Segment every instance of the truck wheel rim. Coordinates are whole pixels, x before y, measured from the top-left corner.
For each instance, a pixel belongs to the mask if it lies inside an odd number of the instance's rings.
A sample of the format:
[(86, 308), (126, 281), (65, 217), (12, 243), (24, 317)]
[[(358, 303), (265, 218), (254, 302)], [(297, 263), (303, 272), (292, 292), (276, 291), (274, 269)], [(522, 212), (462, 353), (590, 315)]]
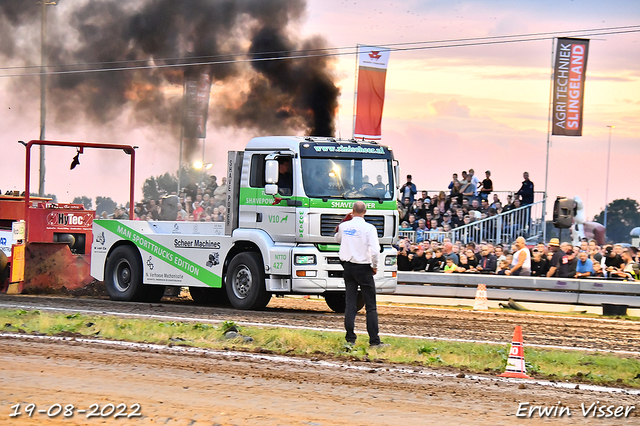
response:
[(252, 276), (251, 272), (247, 266), (241, 265), (235, 274), (233, 281), (233, 291), (235, 296), (240, 299), (245, 299), (249, 294), (251, 290), (252, 284)]
[(129, 288), (131, 284), (131, 268), (129, 264), (125, 259), (121, 259), (116, 266), (113, 279), (116, 289), (120, 292), (126, 292)]

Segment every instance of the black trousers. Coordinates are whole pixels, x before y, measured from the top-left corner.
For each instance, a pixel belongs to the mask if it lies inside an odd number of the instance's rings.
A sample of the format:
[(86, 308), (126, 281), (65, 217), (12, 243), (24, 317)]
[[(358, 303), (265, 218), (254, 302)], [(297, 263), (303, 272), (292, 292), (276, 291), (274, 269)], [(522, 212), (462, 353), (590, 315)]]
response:
[(355, 319), (357, 312), (357, 297), (358, 287), (360, 287), (365, 303), (366, 311), (366, 322), (370, 345), (375, 345), (380, 343), (379, 333), (378, 316), (377, 312), (375, 283), (371, 266), (367, 264), (360, 264), (344, 262), (344, 277), (346, 290), (345, 299), (345, 318), (346, 340), (351, 343), (355, 343), (357, 337), (354, 331), (355, 325)]

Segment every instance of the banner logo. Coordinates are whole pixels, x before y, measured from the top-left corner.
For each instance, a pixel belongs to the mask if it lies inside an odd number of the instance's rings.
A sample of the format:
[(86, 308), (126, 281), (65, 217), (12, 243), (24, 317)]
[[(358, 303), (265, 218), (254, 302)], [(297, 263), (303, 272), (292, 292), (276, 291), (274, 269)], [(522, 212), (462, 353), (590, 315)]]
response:
[(358, 70), (356, 100), (356, 115), (354, 133), (354, 137), (370, 140), (377, 140), (381, 139), (381, 123), (383, 111), (385, 92), (386, 76), (386, 72), (389, 60), (390, 50), (381, 47), (365, 46), (360, 46), (358, 57)]
[(206, 266), (209, 267), (211, 267), (219, 265), (219, 255), (218, 251), (208, 255), (208, 261), (206, 262)]
[(68, 227), (89, 228), (91, 227), (93, 220), (93, 213), (78, 214), (76, 213), (60, 213), (52, 212), (47, 215), (47, 225), (52, 226), (64, 226)]
[(586, 70), (589, 40), (568, 38), (559, 38), (557, 43), (554, 72), (554, 86), (552, 94), (553, 98), (552, 129), (552, 135), (582, 136), (584, 87), (586, 76)]

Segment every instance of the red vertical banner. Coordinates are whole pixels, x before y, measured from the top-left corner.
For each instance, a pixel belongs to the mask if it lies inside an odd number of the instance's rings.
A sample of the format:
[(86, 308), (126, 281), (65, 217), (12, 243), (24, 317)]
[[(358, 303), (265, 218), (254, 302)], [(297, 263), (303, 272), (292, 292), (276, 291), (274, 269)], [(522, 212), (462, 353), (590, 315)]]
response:
[(552, 129), (552, 135), (575, 136), (582, 136), (583, 114), (583, 103), (589, 41), (588, 39), (558, 38), (557, 43), (554, 70), (554, 86), (552, 94), (553, 98)]
[(368, 46), (361, 47), (358, 56), (358, 75), (354, 137), (375, 140), (381, 139), (381, 124), (383, 109), (385, 92), (386, 72), (388, 64), (390, 51), (382, 48)]
[(185, 73), (184, 82), (184, 92), (183, 97), (184, 105), (183, 122), (184, 138), (206, 138), (206, 124), (208, 116), (208, 105), (209, 101), (211, 84), (210, 77), (208, 73), (203, 72), (198, 74), (189, 74)]

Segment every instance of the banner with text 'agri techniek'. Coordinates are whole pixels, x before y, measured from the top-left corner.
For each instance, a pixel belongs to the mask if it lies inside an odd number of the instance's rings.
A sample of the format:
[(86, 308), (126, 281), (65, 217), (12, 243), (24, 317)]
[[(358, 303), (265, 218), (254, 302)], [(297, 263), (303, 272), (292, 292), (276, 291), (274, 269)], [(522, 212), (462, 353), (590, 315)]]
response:
[(381, 122), (384, 102), (386, 74), (390, 53), (388, 49), (368, 46), (360, 46), (358, 57), (358, 77), (357, 90), (356, 115), (354, 135), (357, 138), (362, 138), (372, 140), (377, 140), (381, 139)]
[(557, 43), (554, 70), (554, 85), (552, 94), (553, 98), (552, 129), (552, 135), (575, 136), (582, 136), (584, 87), (586, 74), (589, 40), (569, 38), (558, 38)]

